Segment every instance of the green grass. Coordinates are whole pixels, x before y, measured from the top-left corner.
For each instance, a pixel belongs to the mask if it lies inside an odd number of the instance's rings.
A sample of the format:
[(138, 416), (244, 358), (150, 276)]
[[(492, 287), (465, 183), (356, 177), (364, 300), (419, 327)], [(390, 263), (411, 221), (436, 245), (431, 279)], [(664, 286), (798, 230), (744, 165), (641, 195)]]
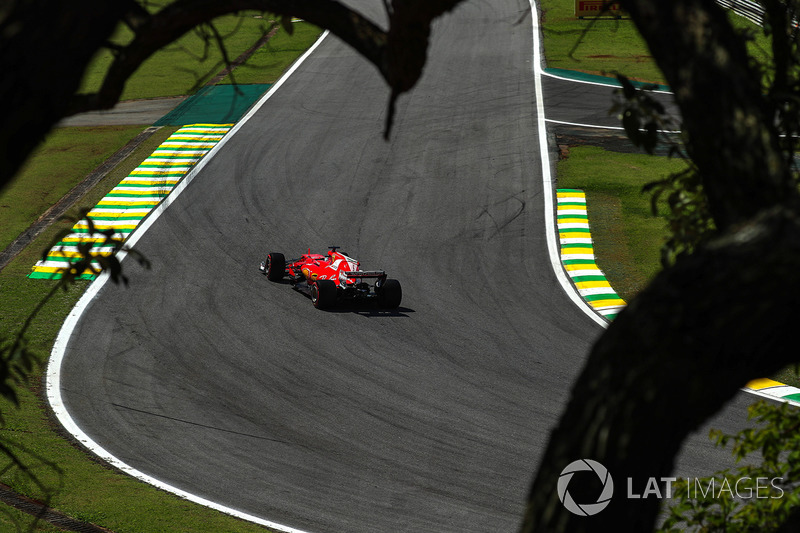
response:
[[(668, 234), (665, 219), (651, 214), (649, 196), (641, 193), (641, 187), (682, 169), (685, 165), (682, 161), (665, 157), (610, 152), (597, 147), (582, 146), (571, 148), (569, 157), (559, 162), (557, 168), (557, 187), (583, 189), (587, 198), (587, 207), (597, 264), (615, 290), (624, 300), (629, 301), (646, 286), (650, 279), (660, 271), (660, 249)], [(791, 365), (770, 378), (800, 388), (800, 376), (795, 365)]]
[(575, 0), (542, 0), (543, 22), (542, 26), (543, 42), (548, 67), (576, 70), (593, 74), (612, 75), (616, 72), (620, 72), (632, 79), (660, 83), (664, 83), (664, 77), (653, 61), (646, 44), (636, 30), (632, 20), (607, 18), (594, 20), (590, 19), (577, 19), (574, 14)]
[[(222, 51), (214, 39), (208, 40), (208, 32), (192, 31), (145, 61), (126, 85), (121, 99), (126, 100), (188, 95), (194, 92), (225, 67)], [(222, 17), (212, 22), (222, 37), (228, 56), (228, 60), (232, 61), (249, 48), (265, 33), (271, 28), (273, 22), (271, 17), (254, 12), (244, 12), (239, 14)], [(297, 38), (290, 38), (282, 28), (274, 38), (284, 43), (281, 49), (270, 51), (259, 50), (256, 55), (270, 57), (270, 70), (267, 74), (253, 71), (239, 79), (239, 70), (235, 71), (236, 81), (240, 83), (270, 83), (279, 77), (287, 65), (287, 55), (300, 49), (300, 53), (307, 49), (308, 33), (320, 32), (308, 23), (300, 23), (303, 27)], [(96, 57), (88, 69), (82, 84), (81, 92), (92, 92), (98, 89), (113, 58), (111, 51), (105, 50)], [(114, 38), (114, 42), (123, 44), (130, 41), (132, 34), (127, 28), (122, 28)]]
[(587, 198), (587, 207), (598, 265), (622, 299), (628, 300), (641, 290), (660, 269), (660, 249), (667, 235), (664, 219), (651, 214), (649, 196), (640, 193), (646, 183), (661, 179), (684, 168), (685, 164), (682, 160), (664, 157), (612, 152), (597, 147), (581, 146), (571, 148), (569, 157), (559, 162), (557, 169), (557, 188), (573, 188), (585, 190)]
[(82, 127), (60, 128), (54, 130), (8, 186), (0, 192), (0, 250), (4, 249), (20, 234), (89, 173), (144, 129), (144, 126), (105, 126), (101, 127)]
[[(595, 19), (577, 19), (574, 14), (574, 0), (541, 0), (543, 15), (542, 33), (547, 67), (568, 69), (609, 76), (619, 72), (634, 80), (665, 84), (664, 76), (653, 60), (648, 47), (637, 31), (632, 20), (607, 18)], [(745, 19), (730, 12), (730, 20), (738, 30), (754, 32), (755, 40), (750, 43), (749, 50), (754, 57), (764, 62), (769, 62), (769, 43), (759, 28)]]
[(241, 84), (255, 84), (274, 83), (281, 76), (287, 65), (299, 58), (319, 36), (322, 32), (319, 28), (306, 22), (295, 22), (293, 26), (293, 32), (291, 36), (282, 28), (271, 38), (265, 46), (257, 50), (246, 63), (235, 70), (233, 78), (229, 75), (221, 83), (230, 83), (235, 82)]

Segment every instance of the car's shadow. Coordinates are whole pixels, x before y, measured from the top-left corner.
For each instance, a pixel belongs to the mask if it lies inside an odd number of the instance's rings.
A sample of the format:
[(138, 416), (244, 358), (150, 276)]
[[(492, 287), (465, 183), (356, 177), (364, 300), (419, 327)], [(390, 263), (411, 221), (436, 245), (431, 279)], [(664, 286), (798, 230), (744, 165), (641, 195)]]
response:
[[(319, 310), (326, 313), (351, 313), (360, 315), (368, 318), (379, 317), (409, 317), (409, 313), (414, 313), (414, 310), (403, 306), (393, 309), (387, 309), (379, 307), (375, 301), (340, 301), (330, 308)], [(303, 295), (310, 301), (311, 297), (309, 293), (295, 287), (293, 287), (295, 291)]]
[(401, 306), (395, 309), (383, 309), (374, 304), (368, 303), (357, 304), (345, 303), (341, 303), (331, 309), (324, 310), (324, 312), (345, 313), (349, 312), (363, 316), (367, 318), (394, 317), (409, 317), (409, 313), (415, 313), (413, 309)]
[[(360, 315), (367, 318), (394, 317), (409, 317), (409, 314), (415, 312), (413, 309), (401, 306), (394, 309), (388, 309), (380, 308), (375, 301), (340, 301), (332, 308), (321, 310), (322, 312), (331, 313), (351, 313)], [(282, 285), (290, 286), (294, 291), (303, 295), (310, 301), (311, 296), (305, 284), (294, 284), (288, 279), (284, 278), (270, 283)]]

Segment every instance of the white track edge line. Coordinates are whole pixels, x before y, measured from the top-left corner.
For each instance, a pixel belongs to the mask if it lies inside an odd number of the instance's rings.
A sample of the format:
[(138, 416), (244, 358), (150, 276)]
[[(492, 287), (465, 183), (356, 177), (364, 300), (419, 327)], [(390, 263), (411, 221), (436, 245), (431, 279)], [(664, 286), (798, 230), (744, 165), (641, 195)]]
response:
[(782, 397), (771, 395), (765, 392), (744, 387), (740, 388), (740, 390), (746, 393), (749, 393), (753, 395), (758, 396), (774, 401), (788, 403), (796, 407), (800, 407), (800, 402), (796, 400), (784, 398)]
[[(130, 466), (110, 453), (92, 439), (77, 425), (65, 406), (61, 392), (61, 369), (68, 344), (82, 315), (94, 300), (110, 277), (105, 271), (95, 280), (89, 286), (70, 313), (61, 328), (55, 341), (47, 367), (46, 382), (46, 390), (47, 398), (53, 412), (66, 431), (91, 452), (128, 475), (187, 500), (241, 519), (261, 525), (284, 533), (309, 533), (304, 531), (261, 518), (220, 504), (183, 490), (144, 473)], [(326, 30), (318, 39), (289, 69), (250, 110), (214, 147), (186, 176), (130, 236), (126, 244), (132, 247), (167, 207), (171, 204), (222, 146), (239, 130), (315, 50), (330, 33)], [(121, 262), (127, 254), (122, 251), (118, 256)]]
[(539, 34), (539, 27), (538, 10), (535, 0), (529, 0), (531, 10), (533, 34), (533, 64), (540, 157), (542, 164), (542, 174), (545, 214), (545, 229), (548, 251), (552, 269), (556, 276), (559, 283), (566, 294), (578, 308), (597, 324), (604, 328), (608, 327), (608, 321), (595, 312), (578, 293), (572, 282), (565, 273), (561, 260), (555, 224), (553, 185), (544, 107), (542, 81), (541, 77), (543, 72)]
[[(588, 124), (578, 123), (566, 121), (562, 121), (554, 119), (545, 119), (545, 121), (550, 123), (571, 126), (591, 128), (600, 129), (606, 129), (624, 131), (624, 128), (620, 126), (608, 126)], [(679, 130), (655, 130), (659, 133), (666, 134), (678, 134), (683, 133)], [(647, 131), (643, 128), (640, 128), (639, 131)]]

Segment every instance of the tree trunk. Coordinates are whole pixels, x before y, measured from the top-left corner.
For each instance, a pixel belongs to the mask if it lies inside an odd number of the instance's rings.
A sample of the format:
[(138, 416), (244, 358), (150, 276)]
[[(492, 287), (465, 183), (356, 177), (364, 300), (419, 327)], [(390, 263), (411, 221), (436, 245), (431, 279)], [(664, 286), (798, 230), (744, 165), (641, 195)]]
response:
[[(631, 477), (634, 494), (643, 494), (649, 479), (670, 477), (674, 458), (686, 436), (729, 401), (750, 379), (771, 374), (797, 359), (796, 353), (785, 348), (795, 344), (795, 309), (800, 297), (800, 285), (793, 282), (800, 264), (800, 218), (796, 212), (779, 206), (659, 274), (650, 285), (619, 314), (593, 348), (573, 391), (568, 405), (551, 437), (530, 494), (523, 532), (651, 531), (661, 502), (658, 498), (627, 499), (627, 479)], [(560, 474), (569, 463), (581, 459), (592, 459), (606, 466), (616, 486), (610, 505), (595, 516), (578, 516), (568, 511), (559, 499), (557, 487)]]

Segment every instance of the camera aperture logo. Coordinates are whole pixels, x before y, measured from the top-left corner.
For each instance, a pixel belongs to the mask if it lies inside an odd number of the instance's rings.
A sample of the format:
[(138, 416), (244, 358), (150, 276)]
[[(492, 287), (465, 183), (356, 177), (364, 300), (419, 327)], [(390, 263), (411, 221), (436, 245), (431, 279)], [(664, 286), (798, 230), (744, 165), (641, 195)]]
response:
[[(581, 459), (573, 462), (563, 469), (560, 475), (557, 486), (558, 497), (567, 510), (577, 515), (584, 516), (591, 516), (597, 514), (606, 508), (612, 499), (614, 487), (613, 480), (607, 469), (599, 462), (589, 459)], [(575, 472), (592, 471), (597, 475), (602, 485), (602, 490), (596, 502), (592, 503), (577, 503), (569, 493), (568, 486)]]
[[(568, 511), (578, 516), (593, 516), (604, 510), (610, 503), (614, 490), (614, 482), (607, 468), (599, 462), (591, 459), (581, 459), (572, 462), (563, 469), (557, 482), (557, 493), (561, 502)], [(678, 486), (682, 494), (685, 485), (685, 497), (692, 500), (712, 498), (717, 499), (745, 500), (752, 499), (781, 499), (784, 495), (784, 478), (751, 477), (745, 476), (737, 479), (699, 478), (682, 478)], [(648, 477), (643, 492), (636, 492), (642, 485), (643, 478), (635, 480), (627, 477), (627, 500), (638, 500), (653, 497), (660, 499), (671, 499), (673, 495), (674, 483), (679, 480), (675, 477)], [(593, 498), (597, 492), (601, 492), (594, 503), (578, 503), (583, 500)], [(571, 483), (573, 490), (571, 495), (569, 489)], [(578, 494), (578, 502), (573, 495)], [(576, 472), (581, 474), (574, 478)]]

